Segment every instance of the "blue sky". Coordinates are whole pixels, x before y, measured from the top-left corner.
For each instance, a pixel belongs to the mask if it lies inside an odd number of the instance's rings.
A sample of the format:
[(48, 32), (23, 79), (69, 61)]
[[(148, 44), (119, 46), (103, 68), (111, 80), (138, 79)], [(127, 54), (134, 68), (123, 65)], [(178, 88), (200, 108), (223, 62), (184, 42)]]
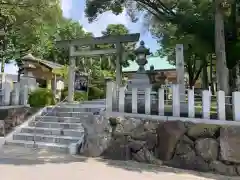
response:
[[(61, 6), (63, 11), (63, 15), (68, 18), (72, 19), (79, 22), (82, 25), (86, 31), (91, 32), (96, 36), (101, 36), (101, 32), (107, 28), (108, 24), (123, 24), (129, 29), (131, 33), (140, 33), (141, 35), (140, 40), (144, 40), (147, 47), (150, 48), (151, 52), (155, 52), (159, 47), (155, 39), (152, 38), (150, 33), (143, 26), (141, 22), (136, 23), (132, 23), (127, 15), (125, 11), (121, 14), (117, 16), (111, 13), (112, 12), (107, 12), (101, 15), (96, 21), (92, 23), (88, 23), (88, 21), (84, 13), (85, 4), (85, 0), (61, 0)], [(18, 68), (16, 67), (14, 63), (10, 64), (6, 64), (5, 67), (5, 73), (13, 74), (17, 74), (17, 72)]]
[(101, 36), (101, 31), (105, 30), (108, 24), (123, 24), (129, 29), (131, 33), (140, 33), (141, 35), (141, 40), (144, 40), (146, 45), (150, 48), (152, 52), (155, 52), (159, 47), (155, 39), (152, 38), (150, 33), (143, 26), (141, 22), (136, 23), (132, 23), (129, 18), (126, 14), (126, 11), (121, 14), (117, 16), (111, 13), (112, 12), (107, 12), (103, 14), (94, 22), (90, 24), (88, 22), (86, 17), (85, 16), (84, 12), (85, 4), (85, 0), (62, 0), (62, 3), (61, 3), (63, 11), (64, 16), (72, 19), (79, 22), (84, 28), (87, 31), (91, 32), (96, 36)]

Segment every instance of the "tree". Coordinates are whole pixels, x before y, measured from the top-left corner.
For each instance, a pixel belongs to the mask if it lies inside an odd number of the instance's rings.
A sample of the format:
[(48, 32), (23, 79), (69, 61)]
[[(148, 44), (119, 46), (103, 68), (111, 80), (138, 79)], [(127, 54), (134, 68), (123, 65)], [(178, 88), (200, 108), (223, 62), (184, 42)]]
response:
[(29, 51), (37, 52), (41, 51), (37, 45), (41, 40), (41, 34), (46, 31), (42, 30), (46, 25), (55, 24), (62, 18), (61, 8), (60, 5), (59, 0), (51, 0), (47, 1), (43, 0), (36, 1), (26, 0), (22, 1), (18, 0), (10, 0), (4, 1), (0, 0), (1, 5), (0, 10), (0, 28), (6, 32), (6, 36), (3, 43), (3, 48), (1, 52), (2, 64), (2, 70), (3, 72), (5, 62), (12, 59), (19, 59), (21, 55)]
[(105, 31), (102, 31), (102, 35), (104, 36), (117, 35), (125, 35), (129, 33), (129, 31), (126, 27), (125, 25), (121, 24), (109, 24), (106, 29)]
[[(194, 86), (200, 75), (203, 69), (207, 67), (208, 63), (209, 54), (205, 54), (207, 52), (211, 53), (209, 51), (210, 48), (199, 39), (193, 35), (179, 35), (175, 32), (177, 32), (176, 26), (175, 26), (171, 24), (161, 24), (158, 28), (152, 29), (152, 33), (160, 39), (161, 39), (161, 48), (159, 51), (159, 55), (163, 57), (167, 57), (167, 59), (170, 63), (176, 65), (175, 50), (176, 44), (183, 44), (184, 46), (184, 52), (185, 68), (188, 73), (189, 77), (188, 78), (188, 84), (190, 88), (194, 87)], [(205, 79), (204, 88), (208, 89), (208, 81), (206, 80)], [(203, 48), (198, 48), (201, 47)]]
[[(223, 45), (223, 38), (221, 38), (221, 43), (217, 37), (215, 42), (214, 24), (215, 16), (215, 12), (212, 7), (214, 6), (213, 2), (206, 0), (180, 1), (172, 0), (168, 1), (160, 0), (156, 1), (142, 0), (124, 0), (120, 1), (110, 0), (106, 0), (100, 4), (98, 0), (87, 0), (87, 7), (85, 11), (90, 21), (95, 20), (98, 15), (106, 11), (111, 11), (116, 14), (118, 14), (122, 12), (125, 7), (131, 16), (134, 21), (139, 19), (135, 15), (139, 12), (145, 13), (150, 19), (154, 19), (160, 23), (170, 23), (177, 26), (178, 33), (183, 35), (188, 34), (195, 36), (203, 41), (210, 46), (214, 54), (214, 47), (216, 43), (217, 63), (219, 64), (217, 67), (217, 76), (221, 77), (223, 70), (227, 77), (222, 78), (220, 82), (220, 89), (224, 90), (227, 94), (229, 92), (227, 84), (228, 84), (227, 73), (227, 64), (229, 69), (234, 66), (235, 59), (227, 59), (227, 61), (223, 58), (219, 56), (220, 49), (219, 51), (218, 45), (222, 47)], [(225, 23), (228, 24), (229, 18), (229, 13), (236, 10), (229, 11), (229, 3), (234, 2), (225, 0), (223, 1), (216, 1), (217, 6), (223, 7), (220, 15), (224, 17)], [(225, 25), (225, 39), (229, 33)], [(233, 41), (227, 38), (226, 45), (232, 44), (227, 41)], [(231, 48), (226, 47), (227, 51)], [(215, 21), (220, 23), (219, 19)], [(226, 52), (228, 58), (228, 57), (229, 52)], [(237, 46), (235, 42), (233, 46)], [(223, 30), (223, 25), (221, 29)]]
[[(194, 34), (207, 41), (213, 37), (211, 32), (214, 32), (213, 19), (214, 18), (212, 10), (212, 2), (207, 0), (195, 0), (191, 1), (189, 0), (183, 1), (171, 0), (167, 1), (163, 0), (154, 1), (144, 0), (122, 0), (118, 1), (112, 0), (105, 0), (101, 3), (97, 0), (87, 0), (85, 12), (90, 22), (94, 21), (99, 15), (107, 11), (111, 11), (115, 14), (120, 14), (125, 8), (133, 21), (138, 20), (139, 16), (146, 15), (151, 18), (156, 19), (154, 21), (171, 23), (177, 26), (179, 33), (182, 32), (192, 34)], [(208, 17), (208, 19), (200, 17), (202, 16)], [(208, 33), (206, 33), (208, 29)], [(188, 15), (191, 14), (191, 16)]]
[(43, 58), (50, 61), (54, 61), (60, 64), (69, 64), (69, 49), (58, 49), (56, 46), (56, 41), (59, 40), (68, 40), (77, 39), (86, 36), (90, 35), (84, 31), (82, 26), (79, 23), (72, 20), (65, 19), (63, 18), (61, 22), (59, 22), (57, 27), (52, 27), (52, 30), (50, 27), (50, 30), (42, 41), (41, 47), (45, 50), (41, 52)]

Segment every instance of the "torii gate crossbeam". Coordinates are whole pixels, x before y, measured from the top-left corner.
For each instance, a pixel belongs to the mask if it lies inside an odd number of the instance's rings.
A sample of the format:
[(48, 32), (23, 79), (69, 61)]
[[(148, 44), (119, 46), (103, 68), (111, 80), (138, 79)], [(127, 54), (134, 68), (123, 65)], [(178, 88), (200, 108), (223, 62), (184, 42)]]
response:
[[(76, 57), (82, 56), (86, 57), (87, 56), (94, 56), (104, 54), (115, 54), (117, 55), (116, 64), (116, 81), (117, 85), (121, 85), (122, 78), (121, 75), (121, 65), (120, 63), (124, 49), (123, 48), (122, 43), (126, 43), (137, 42), (139, 39), (140, 35), (141, 34), (137, 33), (136, 34), (118, 35), (111, 36), (95, 37), (87, 37), (79, 39), (71, 40), (69, 40), (57, 41), (57, 47), (62, 48), (69, 48), (70, 64), (69, 72), (68, 77), (68, 102), (73, 102), (74, 98), (74, 91), (75, 73), (76, 61)], [(102, 44), (115, 44), (116, 48), (110, 49), (90, 50), (92, 49), (85, 50), (81, 50), (81, 46), (82, 47), (97, 45), (101, 45)], [(80, 48), (76, 49), (76, 46)]]

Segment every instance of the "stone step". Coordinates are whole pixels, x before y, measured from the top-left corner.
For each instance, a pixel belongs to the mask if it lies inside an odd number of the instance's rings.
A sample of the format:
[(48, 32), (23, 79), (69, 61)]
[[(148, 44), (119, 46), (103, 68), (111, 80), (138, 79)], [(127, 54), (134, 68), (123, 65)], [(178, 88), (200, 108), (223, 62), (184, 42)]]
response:
[(106, 107), (106, 104), (101, 102), (97, 102), (99, 103), (83, 103), (74, 105), (72, 104), (65, 104), (57, 106), (57, 107), (68, 108), (101, 108), (101, 109)]
[(5, 145), (9, 145), (9, 146), (13, 145), (22, 146), (28, 148), (34, 148), (45, 149), (56, 152), (68, 153), (69, 151), (68, 145), (64, 144), (51, 143), (39, 142), (30, 141), (16, 140), (9, 140), (5, 142)]
[(21, 132), (24, 133), (33, 133), (47, 135), (56, 135), (61, 136), (59, 135), (70, 136), (78, 137), (80, 136), (84, 133), (84, 129), (76, 129), (78, 130), (72, 129), (67, 129), (51, 128), (47, 128), (35, 127), (37, 128), (33, 127), (25, 127), (21, 129)]
[(90, 120), (94, 117), (88, 115), (84, 115), (82, 116), (80, 117), (82, 118), (78, 117), (65, 117), (49, 116), (39, 116), (35, 117), (35, 121), (51, 122), (57, 122), (72, 123), (80, 123), (84, 120)]
[[(70, 145), (72, 143), (76, 143), (82, 138), (80, 137), (63, 136), (49, 135), (38, 134), (24, 133), (13, 134), (13, 140), (33, 141), (35, 140), (37, 142), (54, 143), (61, 144), (65, 144)], [(84, 135), (83, 133), (82, 135)]]
[(29, 123), (29, 126), (35, 127), (35, 126), (37, 127), (50, 128), (71, 129), (83, 129), (83, 127), (81, 123), (66, 123), (50, 122), (41, 122), (43, 121), (37, 122), (33, 121)]
[(106, 99), (97, 99), (89, 101), (85, 101), (78, 103), (71, 103), (67, 102), (60, 105), (62, 106), (63, 105), (71, 105), (75, 106), (73, 105), (77, 106), (75, 105), (88, 104), (105, 104), (106, 103)]
[(83, 107), (78, 106), (80, 107), (57, 107), (53, 108), (51, 107), (47, 107), (46, 111), (47, 113), (50, 112), (94, 112), (92, 113), (96, 112), (100, 112), (103, 108), (104, 110), (104, 107), (100, 108), (96, 107), (87, 107), (81, 106)]
[(43, 114), (42, 112), (42, 116), (51, 116), (66, 117), (77, 117), (81, 118), (83, 116), (87, 115), (91, 116), (92, 115), (93, 117), (93, 113), (91, 112), (47, 112), (49, 113), (44, 112)]

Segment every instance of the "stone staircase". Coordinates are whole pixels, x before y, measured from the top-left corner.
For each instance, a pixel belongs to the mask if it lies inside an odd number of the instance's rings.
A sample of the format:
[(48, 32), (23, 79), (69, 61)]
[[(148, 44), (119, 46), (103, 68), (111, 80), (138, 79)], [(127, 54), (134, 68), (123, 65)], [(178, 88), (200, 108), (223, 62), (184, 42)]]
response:
[(65, 103), (57, 106), (51, 107), (46, 107), (39, 115), (35, 116), (32, 120), (28, 122), (26, 126), (20, 127), (14, 131), (10, 139), (6, 137), (5, 146), (9, 146), (14, 145), (27, 147), (32, 148), (36, 148), (52, 150), (58, 152), (69, 152), (72, 145), (76, 147), (83, 141), (84, 137), (84, 129), (81, 122), (86, 121), (93, 120), (95, 114), (99, 114), (101, 110), (105, 109), (105, 100), (97, 100), (95, 101), (88, 101), (80, 104), (72, 103)]

